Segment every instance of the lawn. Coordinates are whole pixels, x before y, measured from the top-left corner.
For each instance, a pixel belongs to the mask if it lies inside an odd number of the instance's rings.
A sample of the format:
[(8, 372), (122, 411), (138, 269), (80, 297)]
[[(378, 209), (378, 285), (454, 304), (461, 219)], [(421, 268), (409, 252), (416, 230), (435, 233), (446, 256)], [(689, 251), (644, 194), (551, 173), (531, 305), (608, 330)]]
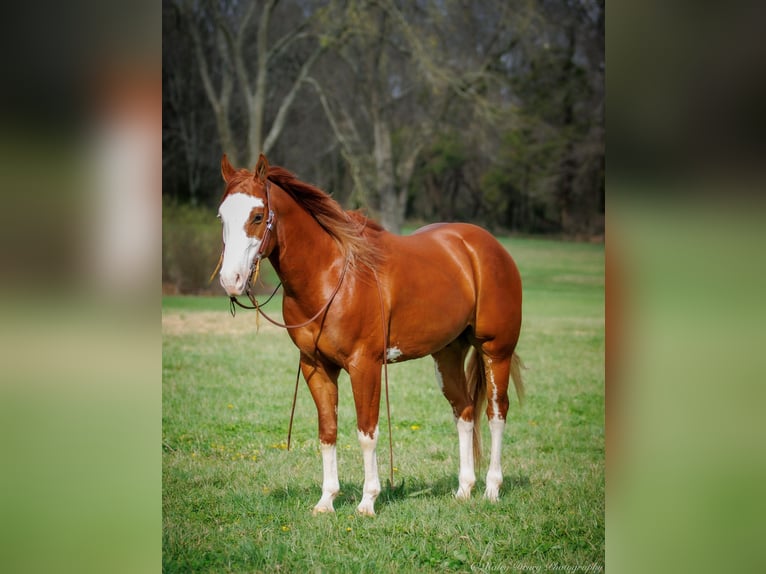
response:
[[(504, 484), (498, 504), (482, 500), (490, 434), (483, 420), (485, 454), (472, 500), (459, 502), (452, 496), (457, 487), (458, 445), (450, 408), (438, 390), (430, 357), (389, 367), (396, 489), (384, 488), (376, 504), (377, 517), (358, 517), (354, 511), (361, 497), (363, 470), (349, 380), (344, 373), (340, 381), (338, 458), (341, 487), (333, 515), (312, 516), (311, 509), (320, 497), (322, 473), (314, 405), (304, 384), (299, 389), (291, 451), (286, 450), (287, 430), (298, 356), (286, 333), (241, 310), (232, 318), (225, 297), (168, 297), (163, 300), (163, 572), (600, 572), (604, 563), (604, 246), (533, 239), (502, 239), (517, 261), (524, 281), (524, 321), (518, 351), (528, 368), (524, 373), (528, 398), (522, 408), (513, 402), (506, 428), (503, 455)], [(388, 442), (383, 406), (378, 458), (382, 483), (389, 474)], [(275, 298), (268, 308), (279, 317), (280, 302)]]

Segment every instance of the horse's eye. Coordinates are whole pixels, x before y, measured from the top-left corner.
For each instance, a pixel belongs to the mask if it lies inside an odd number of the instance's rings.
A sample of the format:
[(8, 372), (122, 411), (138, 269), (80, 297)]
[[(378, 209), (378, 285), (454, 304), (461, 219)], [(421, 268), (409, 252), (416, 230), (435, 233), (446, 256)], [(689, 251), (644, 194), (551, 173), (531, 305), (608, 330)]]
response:
[(253, 220), (252, 220), (254, 224), (259, 224), (262, 222), (263, 218), (263, 214), (256, 214), (253, 218)]

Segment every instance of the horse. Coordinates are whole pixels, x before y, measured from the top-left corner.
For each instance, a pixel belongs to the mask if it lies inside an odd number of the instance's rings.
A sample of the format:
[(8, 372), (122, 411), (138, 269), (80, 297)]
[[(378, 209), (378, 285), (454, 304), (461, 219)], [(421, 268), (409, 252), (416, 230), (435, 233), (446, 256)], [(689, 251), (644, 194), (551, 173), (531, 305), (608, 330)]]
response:
[(432, 355), (438, 384), (452, 409), (458, 435), (459, 465), (457, 499), (469, 499), (476, 480), (474, 464), (480, 457), (479, 413), (485, 403), (492, 442), (484, 498), (497, 502), (502, 481), (501, 444), (509, 405), (508, 390), (511, 378), (520, 403), (524, 394), (520, 360), (515, 351), (520, 332), (522, 294), (520, 274), (512, 257), (488, 231), (466, 223), (441, 223), (428, 225), (407, 236), (395, 235), (356, 211), (345, 211), (331, 196), (280, 167), (272, 166), (262, 153), (253, 171), (233, 168), (225, 154), (220, 162), (225, 188), (218, 212), (223, 228), (223, 250), (219, 264), (221, 285), (232, 300), (247, 291), (262, 259), (267, 257), (282, 282), (284, 292), (282, 313), (291, 339), (300, 352), (300, 369), (317, 408), (319, 444), (323, 462), (322, 494), (312, 513), (334, 512), (333, 502), (339, 491), (336, 447), (338, 391), (337, 382), (341, 368), (349, 374), (356, 410), (357, 432), (364, 463), (364, 485), (358, 513), (375, 516), (375, 501), (381, 490), (376, 458), (382, 370), (389, 364)]

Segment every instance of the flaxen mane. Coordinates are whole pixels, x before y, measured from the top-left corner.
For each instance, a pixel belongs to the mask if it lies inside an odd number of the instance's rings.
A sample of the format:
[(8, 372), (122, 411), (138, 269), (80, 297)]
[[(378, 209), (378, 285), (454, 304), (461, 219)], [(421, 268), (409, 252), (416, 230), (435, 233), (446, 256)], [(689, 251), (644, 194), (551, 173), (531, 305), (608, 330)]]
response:
[(346, 256), (350, 257), (352, 265), (362, 264), (371, 268), (375, 267), (381, 256), (373, 236), (383, 229), (380, 225), (367, 219), (364, 215), (358, 212), (347, 212), (325, 192), (296, 178), (290, 171), (278, 166), (270, 166), (267, 178), (284, 190), (316, 220), (322, 228), (334, 238)]

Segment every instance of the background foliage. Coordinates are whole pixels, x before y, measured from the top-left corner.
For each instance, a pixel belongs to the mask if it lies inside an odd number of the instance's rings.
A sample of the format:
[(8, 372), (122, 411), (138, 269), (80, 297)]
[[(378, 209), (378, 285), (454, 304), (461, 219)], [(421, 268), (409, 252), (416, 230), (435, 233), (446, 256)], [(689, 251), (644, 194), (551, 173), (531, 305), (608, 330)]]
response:
[(332, 193), (347, 207), (365, 207), (395, 232), (408, 220), (471, 220), (496, 230), (557, 233), (573, 236), (602, 234), (604, 223), (604, 2), (600, 0), (503, 0), (423, 2), (388, 0), (163, 0), (163, 194), (177, 202), (212, 207), (222, 190), (218, 167), (222, 150), (239, 166), (252, 168), (259, 152)]

